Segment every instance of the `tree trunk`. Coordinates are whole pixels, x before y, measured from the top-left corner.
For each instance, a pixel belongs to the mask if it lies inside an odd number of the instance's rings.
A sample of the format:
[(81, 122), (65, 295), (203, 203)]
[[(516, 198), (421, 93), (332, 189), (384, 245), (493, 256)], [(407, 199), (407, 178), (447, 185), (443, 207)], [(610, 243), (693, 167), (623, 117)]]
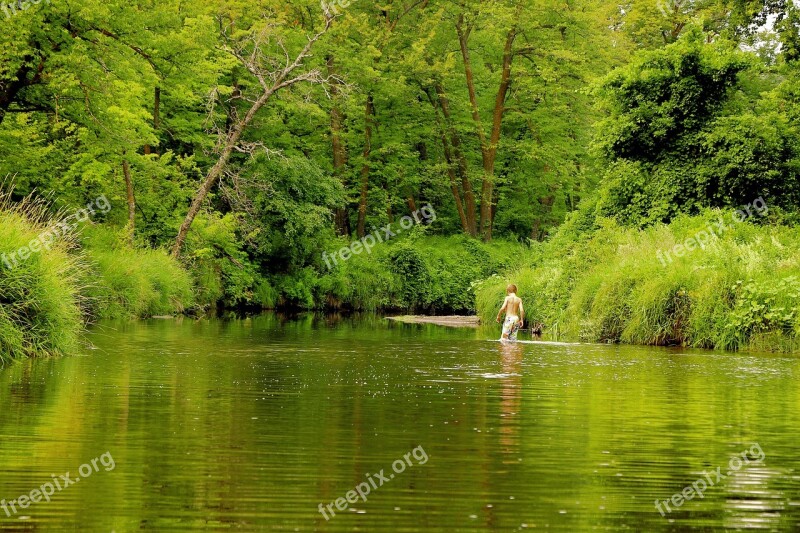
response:
[(464, 205), (461, 199), (461, 191), (458, 190), (458, 183), (456, 179), (455, 163), (453, 160), (453, 154), (450, 148), (450, 144), (447, 139), (447, 132), (439, 116), (439, 109), (431, 98), (431, 104), (434, 108), (434, 113), (436, 113), (436, 121), (439, 125), (439, 132), (442, 143), (442, 147), (444, 151), (444, 160), (447, 165), (447, 175), (450, 179), (450, 190), (453, 194), (453, 198), (456, 203), (456, 209), (458, 212), (458, 217), (461, 222), (461, 228), (465, 233), (469, 233), (469, 225), (467, 222), (467, 217), (464, 211)]
[(369, 159), (371, 153), (372, 129), (374, 118), (374, 104), (372, 94), (368, 95), (365, 107), (365, 146), (362, 154), (363, 158), (363, 165), (361, 170), (360, 195), (358, 214), (357, 232), (358, 238), (363, 238), (365, 234), (368, 192), (369, 188), (369, 176), (370, 172)]
[(486, 161), (490, 165), (484, 168), (485, 176), (490, 177), (483, 182), (487, 190), (482, 191), (483, 198), (490, 198), (490, 205), (486, 211), (488, 218), (484, 221), (483, 202), (481, 224), (485, 241), (491, 240), (492, 236), (494, 215), (493, 203), (494, 175), (494, 169), (499, 142), (501, 135), (502, 122), (505, 109), (505, 102), (511, 82), (511, 70), (513, 59), (513, 46), (516, 36), (516, 29), (512, 28), (507, 35), (504, 51), (501, 81), (496, 97), (493, 113), (493, 122), (489, 148), (489, 156)]
[(441, 109), (445, 119), (445, 123), (450, 136), (450, 143), (452, 147), (452, 156), (457, 164), (456, 168), (457, 174), (460, 178), (464, 197), (464, 213), (466, 220), (466, 232), (473, 237), (477, 236), (476, 211), (476, 205), (475, 196), (469, 176), (466, 157), (461, 149), (461, 142), (459, 134), (453, 125), (450, 110), (449, 100), (441, 83), (437, 83), (436, 88), (437, 95)]
[(450, 186), (460, 220), (462, 229), (466, 233), (470, 233), (468, 221), (464, 209), (461, 193), (458, 187), (454, 161), (450, 144), (447, 135), (448, 131), (439, 115), (439, 107), (436, 100), (432, 95), (433, 89), (427, 88), (426, 93), (433, 108), (436, 116), (436, 120), (440, 131), (440, 139), (442, 143), (445, 161), (447, 166), (446, 170), (449, 178)]
[(472, 115), (481, 148), (483, 167), (483, 179), (481, 193), (480, 220), (480, 231), (485, 241), (492, 240), (492, 207), (494, 183), (494, 168), (505, 106), (505, 101), (511, 81), (511, 67), (513, 60), (513, 46), (516, 36), (516, 29), (512, 28), (507, 35), (504, 51), (501, 81), (496, 97), (492, 118), (492, 129), (490, 137), (487, 141), (480, 114), (475, 87), (473, 70), (469, 52), (468, 44), (471, 27), (464, 27), (464, 17), (462, 13), (459, 17), (456, 27), (465, 70), (469, 98), (472, 110)]
[(491, 196), (491, 182), (493, 178), (491, 171), (493, 164), (489, 159), (489, 149), (483, 127), (478, 104), (474, 81), (474, 75), (468, 45), (469, 37), (472, 27), (464, 27), (464, 17), (462, 13), (459, 17), (456, 27), (465, 71), (467, 86), (474, 124), (480, 145), (483, 165), (483, 174), (480, 213), (480, 231), (486, 240), (484, 229), (490, 214)]
[[(344, 121), (344, 116), (339, 106), (339, 90), (337, 81), (333, 81), (330, 89), (333, 102), (330, 114), (331, 124), (331, 134), (332, 142), (334, 175), (338, 178), (344, 187), (347, 186), (345, 173), (347, 161), (347, 150), (346, 145), (343, 139)], [(335, 208), (334, 215), (336, 232), (340, 235), (350, 235), (350, 226), (347, 205), (345, 205)], [(328, 56), (327, 61), (328, 75), (332, 76), (335, 72), (333, 56)]]
[(126, 157), (123, 155), (122, 165), (124, 178), (126, 186), (128, 213), (128, 238), (131, 245), (134, 245), (135, 231), (135, 216), (136, 206), (133, 186), (129, 163)]
[[(361, 238), (365, 236), (365, 231), (369, 186), (369, 175), (370, 171), (369, 158), (371, 151), (371, 144), (372, 130), (375, 110), (372, 94), (369, 94), (366, 106), (365, 143), (363, 154), (364, 161), (361, 171), (359, 205), (358, 210), (357, 235)], [(390, 16), (391, 12), (387, 7), (379, 8), (378, 11), (384, 19), (386, 31), (383, 35), (383, 42), (377, 46), (377, 50), (383, 51), (401, 18), (409, 14), (416, 7), (427, 7), (429, 0), (419, 0), (400, 11), (396, 18), (392, 20)], [(375, 58), (374, 65), (377, 65), (383, 55)], [(392, 218), (390, 205), (389, 210), (389, 218)]]
[[(419, 155), (419, 159), (421, 167), (425, 167), (429, 158), (427, 143), (420, 141), (416, 143), (415, 147)], [(414, 188), (410, 185), (406, 185), (406, 200), (412, 215), (417, 212), (417, 208), (414, 193), (415, 193)]]
[(534, 220), (534, 224), (532, 230), (531, 239), (535, 241), (540, 241), (545, 237), (544, 232), (541, 231), (542, 220), (549, 217), (552, 212), (552, 208), (555, 201), (555, 195), (553, 194), (549, 196), (539, 198), (539, 202), (542, 207), (542, 213), (538, 218)]
[(407, 202), (410, 212), (412, 215), (417, 212), (417, 208), (415, 200), (413, 194), (410, 194), (407, 198)]
[(234, 147), (240, 138), (243, 130), (244, 129), (237, 126), (228, 135), (226, 143), (217, 161), (208, 173), (203, 183), (197, 192), (190, 207), (185, 219), (180, 228), (172, 252), (173, 257), (178, 257), (182, 248), (189, 230), (193, 222), (200, 210), (208, 194), (218, 181), (231, 156)]
[(251, 122), (256, 114), (276, 91), (275, 87), (263, 93), (259, 99), (254, 103), (244, 118), (233, 126), (228, 133), (222, 150), (217, 161), (209, 171), (204, 181), (195, 196), (184, 221), (180, 227), (172, 253), (173, 257), (178, 257), (190, 228), (208, 194), (218, 181), (234, 150), (246, 128)]

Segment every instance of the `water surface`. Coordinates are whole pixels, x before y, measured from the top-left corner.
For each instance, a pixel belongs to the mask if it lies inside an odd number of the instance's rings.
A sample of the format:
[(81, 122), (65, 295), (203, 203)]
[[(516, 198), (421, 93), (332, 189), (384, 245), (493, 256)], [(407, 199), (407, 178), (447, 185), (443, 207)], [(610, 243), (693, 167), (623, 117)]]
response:
[[(0, 531), (506, 531), (532, 529), (559, 531), (715, 531), (723, 529), (797, 530), (800, 517), (798, 360), (792, 357), (613, 346), (529, 345), (506, 346), (485, 340), (498, 332), (396, 324), (375, 317), (263, 316), (248, 319), (180, 320), (101, 324), (89, 337), (95, 348), (75, 357), (24, 361), (0, 371), (0, 499), (14, 500), (69, 471), (74, 479), (82, 465), (100, 457), (113, 458), (113, 470), (97, 460), (91, 475), (10, 516), (0, 508)], [(662, 517), (653, 502), (668, 499), (719, 466), (725, 478)], [(372, 478), (370, 494), (338, 511), (335, 501)], [(757, 444), (764, 458), (731, 470), (731, 459)], [(336, 516), (322, 516), (319, 505), (331, 505)]]

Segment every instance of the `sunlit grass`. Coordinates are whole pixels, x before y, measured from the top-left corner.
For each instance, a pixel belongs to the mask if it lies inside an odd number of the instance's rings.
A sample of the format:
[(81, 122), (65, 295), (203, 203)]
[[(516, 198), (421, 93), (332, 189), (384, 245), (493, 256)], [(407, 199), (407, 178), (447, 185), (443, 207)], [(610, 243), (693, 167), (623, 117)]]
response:
[[(59, 238), (48, 248), (32, 254), (26, 260), (18, 259), (16, 266), (9, 260), (11, 268), (0, 260), (0, 356), (3, 360), (42, 355), (56, 355), (68, 353), (76, 348), (83, 325), (83, 309), (87, 301), (83, 297), (86, 262), (75, 246), (75, 234), (59, 230)], [(10, 257), (48, 231), (54, 231), (57, 218), (49, 216), (46, 203), (29, 200), (18, 203), (11, 202), (10, 193), (0, 193), (0, 253)]]
[(543, 246), (540, 258), (532, 266), (484, 281), (476, 291), (478, 311), (484, 321), (492, 320), (502, 300), (506, 283), (518, 284), (530, 321), (544, 322), (548, 336), (599, 342), (619, 342), (658, 345), (681, 345), (732, 350), (755, 350), (796, 351), (800, 334), (800, 231), (782, 226), (759, 226), (746, 222), (732, 225), (710, 244), (662, 261), (656, 253), (669, 251), (706, 227), (721, 214), (710, 211), (701, 216), (680, 218), (668, 226), (663, 225), (643, 230), (624, 228), (606, 220), (590, 238), (570, 240), (558, 237)]
[(129, 246), (112, 229), (101, 227), (87, 228), (82, 239), (91, 267), (91, 272), (95, 281), (86, 288), (90, 298), (92, 315), (97, 318), (138, 318), (179, 313), (192, 306), (194, 301), (192, 276), (163, 250), (142, 249)]

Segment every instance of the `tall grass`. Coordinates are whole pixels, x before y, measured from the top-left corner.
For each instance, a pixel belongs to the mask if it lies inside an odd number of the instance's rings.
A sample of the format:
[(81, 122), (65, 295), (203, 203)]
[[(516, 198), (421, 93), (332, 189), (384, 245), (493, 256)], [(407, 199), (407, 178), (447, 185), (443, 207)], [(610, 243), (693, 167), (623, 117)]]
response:
[[(51, 214), (46, 202), (29, 199), (13, 203), (10, 192), (0, 192), (0, 361), (26, 357), (67, 354), (76, 350), (82, 332), (89, 318), (140, 317), (180, 312), (193, 303), (193, 280), (183, 268), (163, 251), (136, 249), (119, 244), (121, 240), (112, 230), (95, 226), (85, 228), (81, 235), (59, 223), (61, 213)], [(24, 259), (20, 259), (19, 250), (46, 241), (48, 246), (40, 245)], [(46, 234), (57, 235), (57, 239), (39, 238)]]
[[(82, 278), (86, 265), (82, 255), (75, 249), (74, 234), (66, 233), (59, 229), (60, 238), (48, 247), (30, 255), (26, 260), (18, 259), (16, 266), (0, 261), (0, 361), (31, 356), (65, 354), (75, 349), (83, 326), (82, 310), (84, 305)], [(9, 192), (0, 192), (0, 257), (4, 254), (9, 257), (47, 232), (56, 232), (56, 219), (49, 216), (46, 204), (28, 199), (20, 203), (12, 203)]]
[(87, 286), (91, 315), (96, 318), (139, 318), (180, 313), (194, 304), (194, 283), (190, 274), (175, 260), (163, 250), (144, 249), (131, 247), (113, 230), (106, 227), (96, 226), (86, 228), (81, 239), (90, 265), (90, 271), (93, 282)]
[(516, 282), (525, 301), (529, 322), (543, 322), (550, 337), (601, 342), (619, 342), (658, 345), (680, 345), (731, 350), (758, 350), (797, 351), (800, 345), (800, 233), (797, 228), (782, 226), (759, 226), (746, 222), (732, 225), (709, 245), (662, 262), (657, 254), (685, 242), (719, 218), (721, 212), (709, 211), (700, 216), (679, 218), (669, 225), (662, 225), (643, 230), (624, 228), (611, 221), (601, 221), (598, 229), (587, 235), (568, 234), (569, 226), (552, 241), (541, 246), (537, 259), (530, 266), (482, 281), (476, 292), (477, 307), (484, 321), (493, 319), (508, 282)]

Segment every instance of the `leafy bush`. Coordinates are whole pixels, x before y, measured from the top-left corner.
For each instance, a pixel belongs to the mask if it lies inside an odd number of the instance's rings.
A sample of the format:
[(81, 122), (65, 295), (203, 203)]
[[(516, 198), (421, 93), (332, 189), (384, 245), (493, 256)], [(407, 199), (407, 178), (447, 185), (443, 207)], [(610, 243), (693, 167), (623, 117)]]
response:
[(632, 63), (611, 73), (597, 88), (597, 94), (609, 116), (597, 124), (595, 145), (602, 158), (600, 169), (602, 176), (598, 214), (638, 227), (670, 221), (681, 213), (696, 214), (704, 207), (734, 207), (763, 196), (771, 205), (794, 209), (800, 200), (800, 146), (795, 117), (799, 111), (796, 97), (785, 88), (792, 85), (789, 81), (770, 90), (761, 90), (763, 73), (753, 66), (747, 55), (722, 39), (710, 44), (697, 26), (677, 42), (658, 50), (640, 53)]
[(207, 308), (223, 304), (229, 307), (272, 307), (275, 301), (263, 301), (268, 292), (264, 293), (263, 280), (259, 275), (257, 266), (250, 259), (237, 232), (239, 221), (235, 215), (229, 214), (222, 216), (216, 213), (201, 213), (195, 221), (187, 240), (185, 258), (197, 282), (196, 301), (199, 306)]

